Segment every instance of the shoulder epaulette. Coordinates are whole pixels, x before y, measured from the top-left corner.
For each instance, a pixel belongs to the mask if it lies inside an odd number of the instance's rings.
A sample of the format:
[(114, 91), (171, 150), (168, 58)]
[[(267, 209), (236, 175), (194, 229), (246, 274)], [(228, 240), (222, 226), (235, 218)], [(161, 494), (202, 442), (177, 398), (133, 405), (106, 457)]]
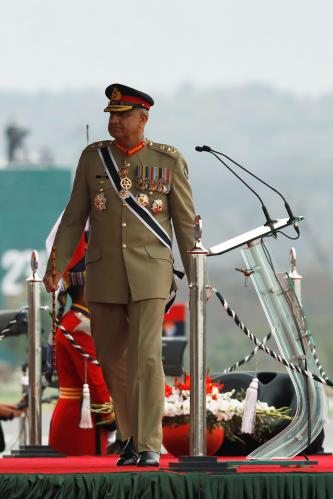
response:
[(101, 147), (110, 145), (112, 142), (112, 140), (105, 140), (103, 141), (94, 142), (94, 143), (88, 145), (84, 150), (85, 151), (93, 150)]
[(174, 147), (166, 144), (162, 144), (154, 142), (153, 142), (149, 140), (147, 142), (147, 146), (152, 149), (159, 152), (164, 153), (173, 157), (176, 157), (179, 153), (179, 151)]

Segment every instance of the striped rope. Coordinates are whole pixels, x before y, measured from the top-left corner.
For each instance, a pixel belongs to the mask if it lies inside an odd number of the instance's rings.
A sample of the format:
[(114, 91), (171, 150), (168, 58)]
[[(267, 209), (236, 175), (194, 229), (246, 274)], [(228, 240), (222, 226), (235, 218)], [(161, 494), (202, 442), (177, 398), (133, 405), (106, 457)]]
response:
[[(83, 357), (95, 365), (100, 366), (99, 362), (88, 354), (74, 338), (60, 323), (58, 319), (55, 320), (56, 325), (59, 329), (73, 346), (81, 355)], [(8, 327), (0, 332), (0, 341), (5, 338), (10, 336), (10, 331), (11, 331), (10, 327), (17, 322), (16, 318), (8, 323)], [(52, 312), (48, 313), (52, 318), (53, 316)]]
[(248, 329), (239, 318), (235, 312), (230, 308), (227, 302), (216, 288), (212, 288), (228, 315), (233, 318), (233, 319), (236, 324), (244, 333), (257, 347), (288, 368), (316, 381), (329, 386), (333, 387), (333, 382), (327, 378), (321, 377), (308, 371), (303, 369), (296, 365), (290, 362), (286, 359), (280, 355), (270, 349), (265, 345), (254, 335)]
[(314, 360), (318, 368), (321, 375), (325, 380), (329, 380), (329, 379), (321, 364), (320, 363), (315, 347), (313, 344), (310, 344), (311, 351), (313, 355)]
[[(242, 365), (248, 362), (257, 354), (260, 349), (257, 345), (249, 354), (242, 359), (236, 362), (236, 363), (222, 371), (223, 373), (227, 373), (231, 372), (235, 370)], [(272, 333), (270, 332), (263, 338), (262, 343), (265, 344), (268, 342), (272, 335)]]
[(17, 322), (16, 318), (8, 323), (7, 327), (0, 332), (0, 341), (7, 337), (11, 336), (12, 335), (7, 333), (11, 333), (11, 326)]
[(71, 333), (66, 330), (60, 323), (58, 319), (56, 319), (56, 323), (57, 327), (63, 334), (66, 338), (72, 345), (80, 354), (80, 355), (93, 364), (97, 366), (101, 367), (98, 361), (89, 355), (74, 338), (71, 334)]
[(6, 329), (2, 331), (0, 335), (0, 341), (4, 339), (5, 337), (6, 339), (6, 334), (3, 334), (7, 331), (8, 331), (10, 330)]

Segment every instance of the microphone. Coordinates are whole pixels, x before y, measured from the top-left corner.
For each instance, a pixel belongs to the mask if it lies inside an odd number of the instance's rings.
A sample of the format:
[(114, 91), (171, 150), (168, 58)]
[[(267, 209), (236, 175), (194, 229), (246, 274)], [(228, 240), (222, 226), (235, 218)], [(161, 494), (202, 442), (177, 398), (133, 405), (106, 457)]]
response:
[[(281, 197), (284, 202), (285, 207), (287, 212), (289, 216), (289, 220), (293, 225), (298, 235), (300, 235), (300, 231), (297, 222), (296, 224), (296, 219), (289, 204), (285, 198), (282, 193), (259, 177), (243, 166), (225, 154), (219, 151), (213, 150), (210, 146), (205, 145), (201, 146), (198, 146), (194, 149), (199, 152), (209, 152), (222, 162), (230, 171), (232, 171), (228, 165), (215, 155), (220, 155), (227, 159), (247, 173), (254, 178), (272, 190)], [(265, 210), (264, 212), (266, 217)], [(245, 185), (247, 185), (244, 181)], [(264, 211), (264, 204), (263, 209)]]
[(211, 148), (209, 146), (203, 145), (202, 147), (200, 146), (196, 146), (195, 149), (196, 151), (201, 152), (211, 152)]
[(276, 232), (273, 225), (276, 221), (271, 218), (265, 205), (262, 199), (256, 191), (252, 188), (226, 163), (217, 155), (216, 151), (214, 151), (208, 146), (197, 146), (195, 149), (199, 152), (210, 152), (214, 156), (234, 175), (256, 196), (259, 200), (261, 204), (262, 209), (266, 219), (265, 225), (269, 226), (274, 236)]

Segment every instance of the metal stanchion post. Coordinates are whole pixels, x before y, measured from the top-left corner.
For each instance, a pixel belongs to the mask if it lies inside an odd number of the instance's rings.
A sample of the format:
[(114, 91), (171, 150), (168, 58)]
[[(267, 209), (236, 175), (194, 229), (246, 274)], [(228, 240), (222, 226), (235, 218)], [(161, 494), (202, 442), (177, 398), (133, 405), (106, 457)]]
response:
[(227, 464), (218, 462), (216, 457), (207, 457), (206, 432), (206, 286), (207, 273), (206, 268), (206, 261), (209, 251), (204, 248), (201, 241), (202, 235), (202, 224), (199, 214), (195, 218), (195, 243), (192, 249), (188, 251), (190, 258), (190, 280), (189, 284), (190, 292), (190, 377), (191, 381), (190, 390), (190, 456), (181, 456), (178, 462), (169, 463), (169, 469), (180, 471), (216, 471), (231, 472)]
[[(6, 458), (27, 457), (65, 457), (65, 454), (57, 451), (48, 446), (41, 445), (42, 435), (41, 401), (42, 389), (41, 377), (42, 371), (41, 336), (41, 324), (40, 317), (41, 305), (40, 296), (42, 280), (37, 276), (38, 262), (38, 256), (37, 251), (32, 251), (31, 261), (32, 276), (27, 279), (28, 295), (28, 376), (29, 383), (28, 398), (28, 431), (29, 445), (25, 445), (25, 438), (22, 436), (19, 450), (12, 450), (10, 455), (2, 456)], [(22, 432), (24, 422), (22, 420)]]
[(190, 377), (191, 381), (190, 394), (190, 456), (205, 456), (207, 452), (206, 447), (206, 342), (206, 290), (205, 286), (206, 268), (206, 256), (208, 252), (203, 246), (201, 242), (202, 234), (202, 224), (200, 216), (196, 216), (195, 221), (195, 243), (193, 248), (188, 252), (191, 256), (190, 261), (190, 281), (189, 285), (190, 291)]
[[(26, 412), (21, 415), (19, 422), (19, 440), (20, 446), (27, 445), (28, 439), (28, 433), (27, 429), (28, 423), (27, 413)], [(21, 400), (25, 402), (26, 404), (28, 401), (28, 394), (27, 392), (29, 388), (29, 382), (28, 377), (24, 372), (22, 375), (21, 380), (22, 396)]]
[(29, 344), (28, 351), (29, 399), (28, 417), (29, 419), (29, 445), (41, 445), (41, 354), (41, 336), (40, 313), (40, 287), (42, 280), (37, 276), (38, 262), (38, 256), (37, 251), (32, 251), (31, 262), (32, 276), (27, 279), (28, 297), (28, 340)]

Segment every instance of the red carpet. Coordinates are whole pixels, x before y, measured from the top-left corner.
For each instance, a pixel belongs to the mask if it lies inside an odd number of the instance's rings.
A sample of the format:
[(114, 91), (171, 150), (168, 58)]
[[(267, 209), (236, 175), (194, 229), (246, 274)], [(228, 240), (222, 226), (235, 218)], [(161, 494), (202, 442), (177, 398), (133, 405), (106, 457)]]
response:
[[(2, 458), (0, 461), (0, 474), (50, 474), (83, 473), (103, 473), (159, 471), (168, 468), (170, 462), (174, 462), (178, 460), (169, 455), (162, 455), (160, 468), (116, 467), (117, 455), (99, 457), (91, 456), (58, 458)], [(329, 455), (318, 455), (316, 456), (309, 456), (309, 460), (318, 462), (318, 464), (306, 467), (297, 466), (257, 465), (242, 465), (236, 471), (243, 473), (272, 473), (279, 472), (286, 473), (290, 472), (333, 473), (333, 456)], [(245, 460), (244, 457), (219, 458), (220, 462), (229, 461)], [(302, 457), (298, 457), (293, 460), (302, 461), (307, 461)]]

